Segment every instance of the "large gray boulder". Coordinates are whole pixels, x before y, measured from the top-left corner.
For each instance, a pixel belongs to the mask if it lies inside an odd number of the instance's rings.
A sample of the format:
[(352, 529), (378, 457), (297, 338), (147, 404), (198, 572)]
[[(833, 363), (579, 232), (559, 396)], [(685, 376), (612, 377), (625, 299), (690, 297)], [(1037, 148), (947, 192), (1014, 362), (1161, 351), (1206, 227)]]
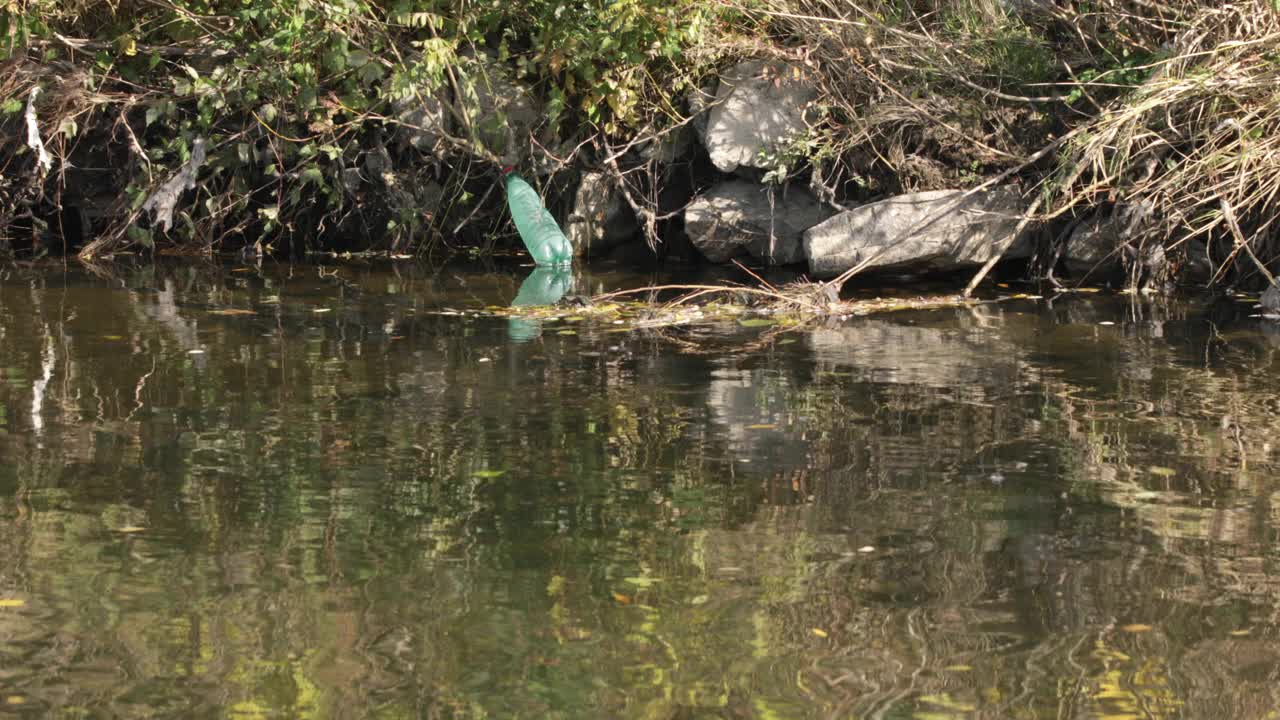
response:
[(815, 88), (805, 80), (799, 67), (790, 64), (753, 60), (738, 64), (722, 74), (703, 138), (713, 164), (721, 171), (732, 172), (740, 166), (766, 167), (760, 160), (761, 151), (771, 152), (807, 130), (806, 114), (809, 106), (817, 95)]
[[(1114, 208), (1109, 214), (1099, 214), (1080, 223), (1071, 233), (1063, 250), (1062, 259), (1067, 272), (1074, 276), (1098, 279), (1112, 279), (1127, 271), (1147, 287), (1158, 287), (1168, 280), (1171, 268), (1162, 243), (1150, 241), (1145, 242), (1135, 233), (1150, 216), (1150, 206), (1130, 204)], [(1199, 245), (1199, 259), (1206, 260), (1204, 245)], [(1190, 265), (1193, 272), (1204, 270), (1194, 260)], [(1189, 254), (1194, 245), (1188, 245)]]
[(421, 152), (436, 155), (443, 154), (443, 137), (453, 132), (452, 117), (445, 103), (435, 95), (415, 93), (394, 101), (392, 105), (393, 113), (400, 124), (396, 136), (406, 144)]
[[(463, 56), (454, 69), (458, 77), (458, 95), (455, 99), (458, 113), (465, 118), (463, 130), (469, 130), (473, 141), (479, 142), (499, 156), (515, 153), (518, 148), (528, 146), (521, 141), (540, 123), (544, 115), (542, 108), (529, 89), (512, 78), (509, 70), (500, 62), (484, 52)], [(515, 140), (516, 146), (510, 148), (508, 140)]]
[(574, 204), (566, 224), (566, 233), (573, 247), (575, 256), (600, 256), (605, 252), (633, 238), (637, 233), (639, 227), (634, 213), (608, 175), (598, 172), (589, 172), (583, 174), (574, 198)]
[(831, 211), (819, 203), (808, 191), (801, 188), (775, 189), (772, 208), (767, 188), (742, 180), (730, 180), (714, 187), (709, 192), (693, 201), (685, 210), (685, 229), (695, 247), (710, 261), (720, 263), (745, 253), (768, 264), (779, 265), (803, 262), (802, 232), (831, 216)]
[[(404, 87), (397, 85), (392, 96), (392, 115), (398, 124), (395, 130), (395, 138), (398, 145), (411, 147), (421, 152), (436, 155), (444, 154), (444, 136), (455, 133), (454, 116), (450, 109), (450, 91), (445, 87), (411, 84)], [(413, 53), (406, 60), (406, 75), (423, 68), (422, 53)]]
[(1074, 276), (1109, 275), (1121, 270), (1123, 240), (1122, 235), (1124, 224), (1114, 217), (1092, 217), (1078, 224), (1068, 238), (1062, 254), (1062, 260), (1068, 273)]
[[(907, 194), (845, 211), (804, 232), (804, 247), (811, 275), (817, 278), (830, 278), (865, 262), (865, 269), (888, 269), (918, 271), (947, 271), (982, 265), (997, 253), (1019, 224), (1023, 203), (1018, 192), (1007, 186), (966, 195), (964, 191), (936, 191)], [(1029, 238), (1023, 235), (1003, 255), (1008, 258), (1029, 257), (1033, 248)]]

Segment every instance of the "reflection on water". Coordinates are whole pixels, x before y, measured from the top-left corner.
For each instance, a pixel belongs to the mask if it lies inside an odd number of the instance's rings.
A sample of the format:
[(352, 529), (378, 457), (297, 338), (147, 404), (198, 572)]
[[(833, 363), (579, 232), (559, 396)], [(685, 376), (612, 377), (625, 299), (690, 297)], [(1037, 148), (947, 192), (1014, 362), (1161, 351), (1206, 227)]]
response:
[[(183, 266), (124, 270), (0, 269), (0, 575), (0, 714), (33, 717), (127, 717), (1138, 718), (1266, 718), (1280, 706), (1277, 560), (1280, 490), (1276, 479), (1277, 345), (1246, 307), (1072, 296), (825, 323), (798, 332), (727, 325), (642, 331), (558, 321), (574, 332), (523, 331), (470, 311), (513, 301), (520, 278), (500, 272), (287, 268), (256, 272)], [(600, 272), (576, 280), (591, 291), (644, 281)], [(537, 293), (563, 294), (571, 279), (540, 275)]]
[[(549, 306), (559, 302), (573, 285), (574, 275), (571, 267), (559, 266), (538, 266), (528, 276), (521, 285), (518, 293), (511, 303), (512, 307)], [(536, 338), (541, 329), (541, 322), (536, 319), (513, 317), (508, 319), (508, 335), (513, 342), (526, 342)]]

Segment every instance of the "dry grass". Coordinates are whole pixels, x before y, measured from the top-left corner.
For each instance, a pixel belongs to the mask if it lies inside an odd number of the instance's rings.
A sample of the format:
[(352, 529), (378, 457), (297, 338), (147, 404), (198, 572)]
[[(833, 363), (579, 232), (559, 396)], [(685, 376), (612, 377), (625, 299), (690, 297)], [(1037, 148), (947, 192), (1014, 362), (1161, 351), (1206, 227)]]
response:
[[(1015, 5), (977, 0), (923, 0), (905, 5), (873, 0), (764, 0), (741, 9), (765, 20), (777, 37), (755, 53), (767, 52), (803, 65), (820, 88), (822, 112), (807, 139), (815, 189), (828, 198), (867, 196), (936, 188), (973, 187), (1002, 174), (1044, 190), (1028, 210), (1041, 223), (1126, 208), (1125, 258), (1143, 258), (1158, 243), (1176, 258), (1207, 259), (1215, 271), (1212, 282), (1272, 279), (1267, 266), (1280, 255), (1275, 200), (1280, 186), (1280, 20), (1269, 0), (1253, 0), (1225, 5), (1204, 0), (1102, 0), (1088, 4), (1031, 2)], [(1138, 283), (1137, 261), (1130, 280)]]
[(1270, 277), (1264, 266), (1280, 255), (1280, 244), (1275, 221), (1280, 208), (1275, 202), (1280, 184), (1280, 21), (1268, 3), (1259, 0), (1224, 6), (1202, 4), (1166, 52), (1170, 57), (1149, 64), (1150, 77), (1130, 94), (1112, 103), (1088, 122), (1068, 149), (1063, 167), (1075, 170), (1070, 176), (1054, 178), (1051, 190), (1057, 195), (1052, 215), (1111, 204), (1140, 209), (1141, 221), (1132, 225), (1129, 242), (1139, 246), (1156, 241), (1185, 252), (1206, 253), (1216, 270), (1213, 280)]

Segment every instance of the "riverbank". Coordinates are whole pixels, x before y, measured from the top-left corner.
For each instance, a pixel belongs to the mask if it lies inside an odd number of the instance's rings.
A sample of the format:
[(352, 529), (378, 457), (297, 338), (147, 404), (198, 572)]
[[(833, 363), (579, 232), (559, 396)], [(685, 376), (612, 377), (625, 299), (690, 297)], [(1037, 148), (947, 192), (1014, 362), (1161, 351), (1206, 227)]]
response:
[(139, 4), (29, 3), (0, 10), (10, 50), (1, 68), (0, 248), (19, 255), (63, 251), (91, 259), (125, 251), (264, 255), (370, 251), (433, 256), (517, 247), (495, 179), (502, 164), (515, 164), (544, 194), (583, 258), (653, 258), (795, 266), (836, 286), (862, 270), (969, 272), (976, 282), (1000, 259), (1019, 259), (1032, 277), (1164, 289), (1173, 284), (1262, 288), (1278, 245), (1271, 200), (1280, 190), (1280, 102), (1274, 97), (1280, 29), (1274, 8), (1260, 1), (1224, 7), (1196, 1), (1145, 6), (1141, 14), (1110, 0), (1085, 8), (947, 0), (906, 9), (885, 2), (860, 7), (822, 0), (709, 3), (639, 0), (577, 7), (532, 0), (483, 9), (406, 1), (386, 7), (362, 0), (220, 3), (164, 0)]

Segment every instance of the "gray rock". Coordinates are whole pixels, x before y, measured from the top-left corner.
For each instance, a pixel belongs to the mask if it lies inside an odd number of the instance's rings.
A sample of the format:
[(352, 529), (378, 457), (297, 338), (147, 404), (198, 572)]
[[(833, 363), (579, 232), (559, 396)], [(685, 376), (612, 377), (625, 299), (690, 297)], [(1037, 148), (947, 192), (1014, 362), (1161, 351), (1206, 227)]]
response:
[(1207, 283), (1211, 278), (1215, 269), (1206, 244), (1200, 240), (1195, 239), (1185, 242), (1183, 248), (1186, 261), (1182, 269), (1184, 279), (1189, 282), (1196, 283)]
[(657, 140), (644, 143), (639, 149), (639, 156), (645, 160), (652, 160), (662, 164), (677, 162), (688, 157), (693, 147), (693, 130), (686, 126), (676, 128)]
[(1123, 243), (1121, 237), (1122, 223), (1111, 217), (1094, 217), (1083, 221), (1071, 232), (1062, 253), (1062, 260), (1067, 271), (1074, 276), (1101, 275), (1114, 274), (1121, 269), (1122, 254), (1120, 250)]
[(1140, 237), (1135, 231), (1147, 221), (1151, 214), (1149, 207), (1138, 204), (1117, 206), (1110, 214), (1100, 214), (1083, 221), (1072, 231), (1063, 250), (1063, 260), (1066, 270), (1073, 275), (1101, 279), (1113, 279), (1128, 271), (1131, 281), (1140, 281), (1142, 286), (1149, 289), (1160, 289), (1172, 280), (1172, 268), (1162, 243)]
[(445, 195), (444, 188), (429, 176), (425, 168), (420, 168), (416, 175), (412, 170), (396, 168), (385, 146), (380, 146), (365, 153), (362, 172), (344, 172), (344, 181), (380, 183), (388, 209), (402, 217), (428, 217), (434, 215), (442, 205)]
[(634, 213), (608, 175), (598, 172), (588, 172), (583, 175), (574, 198), (573, 207), (566, 224), (566, 233), (573, 247), (575, 256), (599, 256), (610, 249), (633, 238), (639, 229)]
[(716, 96), (716, 105), (711, 109), (703, 139), (713, 163), (721, 171), (732, 172), (740, 166), (763, 167), (759, 157), (762, 151), (769, 152), (807, 130), (806, 110), (817, 95), (815, 88), (805, 80), (798, 67), (787, 64), (753, 60), (732, 67), (722, 74)]
[(831, 216), (831, 211), (824, 207), (806, 190), (800, 188), (776, 189), (771, 209), (767, 188), (742, 180), (730, 180), (716, 186), (706, 194), (694, 200), (685, 210), (685, 229), (695, 247), (711, 262), (726, 262), (737, 255), (748, 253), (757, 259), (773, 265), (803, 262), (804, 254), (801, 238), (804, 231)]
[(1271, 313), (1280, 313), (1280, 285), (1272, 284), (1265, 290), (1260, 299), (1260, 303), (1263, 308)]
[(401, 124), (397, 133), (398, 138), (410, 146), (424, 153), (440, 154), (442, 150), (443, 136), (453, 132), (451, 115), (445, 103), (434, 95), (420, 93), (393, 102), (393, 113)]
[(459, 93), (455, 100), (459, 114), (466, 118), (473, 140), (482, 144), (499, 156), (514, 153), (516, 148), (508, 147), (510, 138), (516, 142), (516, 147), (524, 147), (522, 141), (543, 119), (542, 108), (528, 89), (513, 79), (505, 66), (484, 52), (466, 56), (455, 68), (459, 81)]
[(690, 113), (693, 117), (691, 124), (699, 141), (706, 145), (707, 129), (711, 108), (715, 98), (717, 87), (715, 82), (688, 92), (687, 100)]
[[(811, 275), (818, 278), (833, 277), (864, 262), (868, 262), (867, 269), (896, 269), (928, 272), (968, 268), (987, 262), (1019, 224), (1023, 203), (1018, 192), (1007, 186), (979, 192), (967, 197), (959, 190), (936, 191), (907, 194), (845, 211), (804, 233), (804, 245)], [(1029, 236), (1022, 236), (1003, 255), (1008, 258), (1024, 258), (1030, 256), (1032, 245)]]
[(360, 189), (364, 181), (359, 168), (351, 167), (343, 168), (341, 176), (343, 186), (347, 193), (354, 196)]

